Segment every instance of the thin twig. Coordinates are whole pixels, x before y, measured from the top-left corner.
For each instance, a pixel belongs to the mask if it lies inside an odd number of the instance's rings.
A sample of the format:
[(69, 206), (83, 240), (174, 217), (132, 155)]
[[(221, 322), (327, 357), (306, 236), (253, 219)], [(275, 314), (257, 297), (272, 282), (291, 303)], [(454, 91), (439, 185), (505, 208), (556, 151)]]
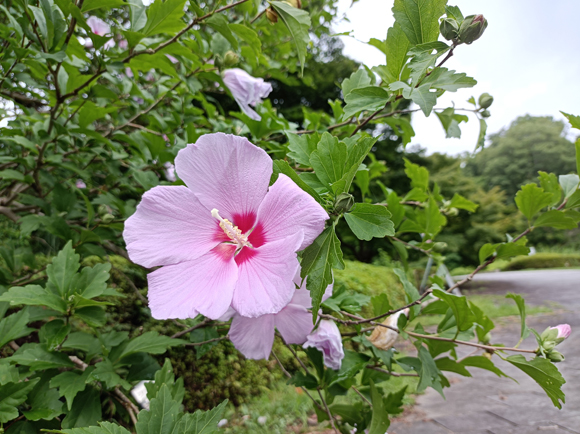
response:
[(354, 391), (372, 408), (372, 404), (355, 386), (351, 386)]
[(427, 255), (430, 255), (431, 253), (429, 251), (425, 250), (407, 242), (400, 239), (394, 236), (391, 236), (390, 238), (403, 244), (413, 249), (421, 252)]
[(148, 302), (146, 298), (141, 294), (139, 290), (133, 282), (130, 277), (126, 275), (123, 271), (116, 267), (112, 265), (111, 264), (112, 269), (119, 273), (127, 282), (131, 287), (140, 300), (147, 306)]
[(190, 332), (199, 328), (204, 327), (213, 321), (209, 318), (205, 318), (203, 321), (185, 330), (178, 332), (171, 336), (171, 338), (178, 338)]
[(419, 377), (419, 374), (415, 373), (398, 373), (389, 371), (376, 366), (371, 365), (367, 365), (366, 368), (375, 370), (376, 371), (384, 373), (394, 377)]
[(327, 404), (319, 388), (317, 391), (324, 406), (326, 412), (329, 418), (330, 422), (331, 425), (336, 434), (340, 434), (338, 430), (335, 425), (333, 416), (329, 409)]
[(216, 342), (224, 340), (229, 339), (229, 337), (230, 336), (226, 335), (224, 336), (223, 336), (205, 341), (202, 342), (190, 343), (185, 344), (185, 346), (193, 347), (202, 345), (214, 342)]

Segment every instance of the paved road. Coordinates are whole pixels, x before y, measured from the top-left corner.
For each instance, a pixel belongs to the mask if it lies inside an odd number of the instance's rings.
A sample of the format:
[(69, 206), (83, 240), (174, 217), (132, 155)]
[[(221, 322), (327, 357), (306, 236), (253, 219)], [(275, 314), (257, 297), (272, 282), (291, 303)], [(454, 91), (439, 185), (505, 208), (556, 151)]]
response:
[[(580, 270), (537, 270), (529, 271), (480, 274), (465, 289), (467, 294), (470, 289), (480, 289), (484, 293), (501, 295), (511, 292), (522, 294), (529, 305), (540, 305), (552, 300), (564, 306), (553, 313), (529, 318), (528, 325), (541, 332), (548, 326), (566, 323), (572, 325), (573, 333), (559, 348), (567, 360), (557, 365), (567, 382), (562, 389), (566, 395), (566, 403), (561, 411), (556, 409), (540, 387), (532, 380), (516, 368), (494, 357), (495, 362), (504, 372), (517, 380), (519, 384), (507, 379), (501, 379), (486, 371), (472, 369), (473, 379), (453, 374), (448, 376), (452, 384), (451, 388), (445, 389), (446, 401), (432, 389), (417, 398), (417, 406), (392, 423), (388, 434), (538, 434), (543, 432), (552, 434), (569, 433), (580, 434)], [(496, 323), (496, 329), (492, 334), (495, 340), (509, 345), (516, 342), (519, 331), (519, 323), (509, 323), (498, 328)], [(531, 336), (522, 344), (522, 348), (535, 348), (535, 341)]]

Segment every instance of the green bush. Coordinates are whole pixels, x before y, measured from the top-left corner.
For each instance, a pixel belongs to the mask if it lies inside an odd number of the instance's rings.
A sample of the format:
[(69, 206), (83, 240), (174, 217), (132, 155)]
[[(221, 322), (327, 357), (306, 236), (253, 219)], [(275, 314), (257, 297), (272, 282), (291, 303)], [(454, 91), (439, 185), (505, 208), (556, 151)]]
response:
[(518, 257), (513, 260), (503, 267), (503, 271), (510, 271), (528, 269), (562, 268), (569, 267), (576, 267), (580, 266), (580, 254), (541, 253), (534, 254), (536, 255)]

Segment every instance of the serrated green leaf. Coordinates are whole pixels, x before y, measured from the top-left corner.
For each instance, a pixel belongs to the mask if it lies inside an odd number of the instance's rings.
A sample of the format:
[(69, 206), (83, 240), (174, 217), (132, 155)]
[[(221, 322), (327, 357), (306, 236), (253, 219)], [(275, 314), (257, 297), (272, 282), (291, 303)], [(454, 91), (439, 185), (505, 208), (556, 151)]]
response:
[(522, 213), (530, 221), (542, 209), (550, 205), (552, 198), (552, 194), (545, 191), (534, 183), (530, 183), (521, 187), (520, 191), (517, 192), (515, 199), (516, 204)]
[(363, 88), (354, 89), (347, 95), (345, 97), (346, 106), (344, 108), (344, 112), (343, 119), (347, 119), (364, 110), (373, 111), (373, 112), (384, 108), (390, 97), (388, 92), (384, 88), (376, 86), (361, 87)]
[(449, 206), (452, 207), (466, 210), (470, 212), (475, 212), (477, 209), (479, 205), (469, 200), (462, 196), (457, 193), (455, 193), (453, 197)]
[(529, 335), (529, 330), (526, 324), (526, 313), (525, 300), (521, 295), (517, 294), (510, 293), (506, 295), (506, 298), (510, 298), (514, 300), (518, 308), (520, 317), (521, 327), (521, 340), (525, 339)]
[(566, 113), (562, 111), (561, 112), (568, 120), (573, 128), (580, 129), (580, 116), (576, 116), (571, 114)]
[(559, 182), (563, 190), (565, 198), (569, 198), (572, 194), (576, 192), (580, 183), (580, 177), (576, 174), (571, 174), (567, 175), (559, 175)]
[(115, 8), (122, 7), (126, 5), (122, 0), (85, 0), (80, 11), (84, 13), (96, 9), (105, 8), (110, 9)]
[[(393, 271), (397, 276), (403, 285), (404, 290), (406, 295), (406, 303), (408, 304), (417, 300), (420, 296), (420, 295), (417, 289), (408, 279), (406, 274), (404, 270), (400, 268), (394, 268)], [(411, 307), (411, 311), (416, 315), (420, 311), (420, 307), (419, 305)]]
[(217, 431), (217, 423), (221, 420), (228, 401), (224, 400), (223, 402), (211, 410), (205, 411), (197, 410), (194, 414), (188, 413), (183, 416), (176, 427), (175, 434), (212, 434)]
[(439, 377), (441, 373), (429, 351), (421, 344), (418, 348), (418, 357), (421, 362), (421, 368), (419, 372), (420, 379), (417, 388), (417, 392), (424, 391), (427, 387), (431, 387), (438, 391), (443, 396), (441, 381)]
[(299, 135), (295, 134), (287, 133), (288, 141), (289, 139), (288, 150), (288, 156), (293, 159), (300, 164), (307, 166), (310, 166), (310, 157), (312, 153), (317, 149), (317, 141), (311, 140), (312, 136), (307, 134)]
[(65, 246), (52, 261), (52, 263), (48, 265), (46, 272), (48, 277), (47, 288), (56, 294), (66, 298), (71, 292), (71, 283), (73, 282), (75, 274), (80, 266), (80, 255), (76, 254), (74, 249), (72, 246), (72, 241), (68, 241)]
[(10, 360), (21, 365), (28, 366), (33, 370), (41, 370), (57, 368), (71, 368), (75, 366), (68, 356), (63, 353), (48, 351), (45, 345), (37, 344), (26, 344), (21, 347), (15, 354), (10, 357)]
[(497, 253), (497, 259), (510, 258), (514, 256), (524, 255), (528, 255), (530, 253), (530, 249), (526, 246), (518, 243), (508, 242), (510, 243), (503, 243), (498, 246), (496, 251)]
[(391, 214), (384, 206), (361, 203), (356, 203), (349, 213), (343, 215), (350, 228), (358, 239), (370, 241), (373, 237), (380, 238), (387, 236), (395, 236), (394, 224), (391, 219)]
[(552, 200), (550, 206), (553, 206), (560, 202), (562, 195), (562, 191), (557, 178), (555, 174), (551, 173), (548, 173), (541, 171), (538, 172), (539, 176), (540, 185), (544, 190), (544, 191), (552, 194)]
[(388, 413), (384, 405), (383, 398), (372, 380), (370, 382), (370, 390), (372, 406), (372, 417), (368, 432), (370, 434), (385, 434), (390, 425)]
[(42, 326), (39, 333), (39, 338), (41, 342), (46, 344), (49, 351), (53, 351), (64, 341), (71, 329), (70, 324), (65, 324), (64, 320), (56, 319), (49, 322)]
[(536, 219), (534, 223), (534, 227), (539, 227), (543, 226), (548, 227), (552, 227), (558, 229), (575, 229), (578, 225), (574, 219), (570, 217), (563, 211), (554, 210), (550, 210), (544, 213), (543, 213)]
[(35, 330), (27, 327), (29, 319), (28, 311), (26, 308), (4, 318), (0, 322), (0, 349), (9, 342), (28, 335)]
[(102, 419), (100, 392), (88, 384), (86, 389), (78, 393), (74, 399), (71, 409), (63, 420), (62, 423), (62, 428), (67, 429), (85, 427), (95, 425)]
[(513, 355), (504, 359), (527, 374), (541, 386), (552, 401), (555, 407), (561, 409), (562, 405), (565, 401), (565, 396), (561, 389), (565, 381), (561, 374), (553, 363), (546, 359), (538, 357), (527, 361), (523, 355)]
[(336, 235), (334, 226), (329, 226), (314, 241), (314, 242), (303, 251), (301, 266), (301, 277), (304, 279), (307, 275), (307, 288), (310, 292), (312, 303), (313, 322), (315, 322), (322, 299), (322, 297), (327, 288), (333, 281), (332, 268), (344, 269), (344, 265), (340, 243)]
[(258, 63), (259, 59), (262, 49), (261, 41), (257, 33), (252, 29), (246, 26), (239, 24), (230, 23), (229, 26), (234, 33), (248, 44), (255, 56), (255, 62)]
[(461, 364), (468, 367), (475, 367), (487, 370), (494, 373), (499, 377), (503, 377), (512, 378), (507, 376), (504, 372), (497, 368), (491, 360), (485, 357), (481, 356), (471, 356), (473, 357), (468, 357), (462, 360)]
[(429, 84), (423, 84), (418, 87), (413, 89), (411, 96), (412, 101), (416, 103), (421, 109), (425, 115), (425, 116), (429, 116), (433, 108), (437, 102), (437, 93), (429, 91), (430, 87)]
[(395, 0), (392, 10), (396, 21), (401, 26), (411, 45), (416, 45), (436, 41), (439, 35), (439, 19), (444, 13), (447, 0)]
[(219, 14), (215, 14), (205, 21), (208, 25), (221, 34), (231, 44), (234, 49), (238, 50), (238, 41), (233, 35), (232, 31), (229, 26), (229, 21), (223, 15)]
[[(67, 434), (130, 434), (130, 432), (123, 427), (119, 425), (113, 423), (107, 422), (98, 422), (100, 426), (94, 426), (85, 428), (81, 428), (65, 429), (61, 431), (58, 431), (58, 433)], [(57, 432), (55, 431), (49, 431), (52, 432)]]
[(465, 331), (470, 329), (473, 325), (475, 318), (468, 304), (466, 296), (457, 296), (438, 289), (433, 289), (433, 295), (434, 295), (448, 304), (452, 311), (456, 319), (457, 326), (459, 331)]
[(138, 434), (171, 434), (175, 432), (175, 428), (182, 414), (180, 409), (181, 403), (174, 400), (167, 385), (163, 385), (160, 389), (156, 397), (150, 401), (150, 409), (139, 413), (136, 427)]
[(399, 24), (395, 23), (392, 27), (388, 29), (386, 43), (386, 53), (388, 77), (388, 83), (392, 83), (401, 79), (401, 74), (408, 58), (407, 54), (411, 45), (405, 33)]
[(28, 381), (15, 383), (11, 382), (0, 386), (0, 423), (6, 423), (13, 419), (17, 418), (19, 414), (18, 408), (17, 407), (25, 401), (29, 392), (33, 389), (36, 384), (40, 379), (39, 378), (35, 378)]
[(49, 388), (49, 384), (50, 380), (53, 375), (53, 371), (45, 371), (42, 375), (39, 382), (35, 386), (28, 394), (27, 403), (29, 410), (23, 412), (26, 419), (34, 421), (42, 419), (47, 420), (53, 419), (63, 413), (63, 404), (60, 400), (57, 390)]
[(462, 13), (459, 8), (459, 7), (455, 6), (451, 6), (447, 5), (449, 6), (445, 6), (445, 12), (448, 18), (451, 18), (456, 20), (459, 25), (464, 21), (464, 17)]
[(312, 375), (308, 373), (304, 373), (301, 371), (296, 371), (292, 377), (288, 379), (287, 384), (292, 385), (298, 387), (304, 387), (311, 390), (318, 388), (318, 380)]
[(411, 186), (424, 190), (428, 190), (429, 182), (429, 171), (424, 167), (418, 165), (405, 158), (404, 157), (405, 167), (405, 173), (411, 181)]
[(146, 24), (142, 31), (145, 35), (150, 36), (162, 33), (175, 34), (184, 28), (186, 24), (182, 19), (185, 13), (184, 8), (186, 0), (169, 0), (165, 1), (157, 0), (148, 7), (147, 20)]
[(349, 78), (344, 79), (341, 85), (343, 97), (349, 94), (352, 90), (365, 87), (370, 86), (371, 80), (366, 70), (364, 69), (359, 69), (351, 74)]
[(0, 296), (0, 302), (10, 302), (11, 305), (32, 305), (45, 306), (63, 313), (66, 312), (67, 307), (65, 301), (61, 298), (38, 285), (28, 285), (24, 287), (14, 287)]
[(94, 368), (93, 366), (89, 366), (83, 371), (65, 371), (52, 378), (49, 385), (53, 388), (58, 388), (59, 395), (65, 397), (69, 411), (71, 409), (75, 396), (81, 391), (85, 390), (87, 381)]
[(468, 76), (464, 73), (458, 73), (454, 70), (449, 70), (443, 67), (440, 67), (433, 70), (430, 75), (423, 80), (422, 85), (429, 84), (431, 88), (443, 89), (447, 91), (454, 92), (461, 88), (467, 88), (475, 86), (478, 82), (476, 80)]
[(312, 152), (310, 156), (310, 162), (318, 178), (325, 186), (329, 186), (341, 179), (345, 172), (345, 167), (347, 159), (347, 147), (345, 143), (340, 141), (335, 137), (328, 133), (324, 133), (321, 138), (320, 142), (318, 143), (316, 151)]
[(277, 1), (269, 1), (271, 5), (280, 17), (290, 33), (296, 46), (298, 56), (301, 66), (301, 75), (303, 72), (304, 66), (308, 43), (310, 42), (310, 37), (309, 33), (311, 25), (311, 20), (309, 14), (304, 10), (296, 8), (285, 2)]
[(95, 369), (93, 370), (88, 380), (89, 381), (94, 380), (99, 381), (105, 383), (108, 388), (112, 389), (119, 385), (123, 387), (124, 389), (128, 390), (132, 387), (128, 382), (124, 380), (116, 373), (114, 368), (110, 360), (106, 359), (95, 365)]
[(155, 331), (149, 331), (137, 337), (130, 340), (124, 349), (120, 357), (120, 358), (125, 357), (138, 352), (146, 352), (152, 354), (163, 354), (168, 348), (185, 344), (186, 341), (179, 339), (173, 339), (167, 336), (159, 335), (159, 333)]

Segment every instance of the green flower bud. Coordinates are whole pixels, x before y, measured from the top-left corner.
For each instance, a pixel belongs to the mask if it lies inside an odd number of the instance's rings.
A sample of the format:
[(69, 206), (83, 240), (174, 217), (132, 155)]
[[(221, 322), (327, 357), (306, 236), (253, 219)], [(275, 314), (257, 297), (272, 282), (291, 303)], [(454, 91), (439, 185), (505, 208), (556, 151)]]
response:
[(480, 95), (479, 100), (479, 106), (485, 109), (489, 108), (492, 104), (494, 100), (494, 99), (491, 95), (487, 93), (484, 93)]
[(560, 362), (564, 360), (565, 359), (564, 355), (557, 351), (552, 351), (546, 356), (553, 362)]
[(542, 344), (543, 349), (547, 351), (550, 351), (554, 349), (556, 345), (556, 342), (551, 340), (546, 340), (548, 341), (544, 341)]
[(101, 204), (98, 208), (98, 214), (102, 216), (103, 215), (107, 214), (109, 211), (108, 207), (106, 205)]
[(238, 54), (237, 54), (232, 51), (228, 51), (225, 53), (224, 60), (224, 64), (226, 67), (230, 67), (235, 65), (239, 62), (239, 58)]
[(285, 0), (285, 2), (289, 4), (295, 8), (301, 9), (302, 5), (301, 0)]
[(434, 252), (441, 253), (446, 249), (448, 245), (444, 242), (437, 242), (433, 245), (432, 249)]
[(115, 217), (111, 214), (107, 213), (101, 217), (101, 221), (106, 224), (107, 224), (113, 221)]
[(488, 344), (491, 340), (491, 334), (489, 331), (483, 338), (482, 342), (485, 344)]
[(458, 38), (461, 43), (470, 44), (481, 37), (485, 30), (488, 24), (487, 20), (480, 13), (479, 15), (472, 15), (465, 18), (459, 29)]
[(450, 18), (446, 18), (441, 21), (440, 26), (440, 32), (443, 37), (447, 40), (452, 40), (457, 39), (458, 35), (459, 27), (457, 21)]
[(558, 330), (554, 328), (549, 327), (544, 330), (540, 336), (541, 341), (544, 342), (551, 341), (555, 341), (558, 337)]
[(266, 15), (268, 20), (272, 23), (277, 23), (278, 19), (278, 15), (276, 11), (272, 8), (271, 7), (266, 10)]
[(355, 201), (354, 202), (354, 198), (351, 194), (345, 193), (341, 193), (336, 199), (334, 207), (335, 211), (342, 213), (344, 212), (348, 212), (353, 206)]
[(491, 114), (489, 110), (483, 110), (481, 113), (481, 114), (483, 118), (487, 118), (491, 116)]
[(458, 215), (459, 214), (459, 210), (457, 208), (453, 207), (447, 211), (447, 215), (453, 217)]

